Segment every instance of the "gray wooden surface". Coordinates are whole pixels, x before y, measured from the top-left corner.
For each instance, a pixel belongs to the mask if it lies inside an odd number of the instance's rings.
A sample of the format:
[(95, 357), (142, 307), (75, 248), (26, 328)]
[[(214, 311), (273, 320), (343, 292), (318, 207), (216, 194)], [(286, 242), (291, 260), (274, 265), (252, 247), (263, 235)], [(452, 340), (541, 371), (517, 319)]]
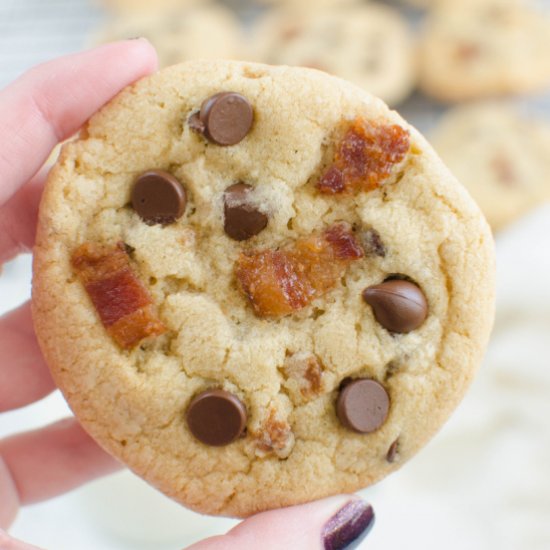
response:
[(72, 52), (80, 50), (85, 45), (90, 31), (102, 18), (101, 10), (93, 6), (89, 0), (0, 0), (0, 87), (3, 87), (27, 69), (38, 63)]

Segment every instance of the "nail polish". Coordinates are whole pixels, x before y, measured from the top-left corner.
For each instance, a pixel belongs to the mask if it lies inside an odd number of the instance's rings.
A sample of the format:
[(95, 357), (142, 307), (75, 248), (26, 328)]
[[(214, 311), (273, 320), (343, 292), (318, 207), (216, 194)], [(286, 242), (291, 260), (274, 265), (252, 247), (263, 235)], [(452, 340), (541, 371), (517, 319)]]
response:
[(357, 548), (372, 528), (375, 518), (372, 506), (361, 500), (357, 499), (349, 502), (334, 515), (326, 524), (323, 530), (323, 535), (324, 550), (351, 550)]

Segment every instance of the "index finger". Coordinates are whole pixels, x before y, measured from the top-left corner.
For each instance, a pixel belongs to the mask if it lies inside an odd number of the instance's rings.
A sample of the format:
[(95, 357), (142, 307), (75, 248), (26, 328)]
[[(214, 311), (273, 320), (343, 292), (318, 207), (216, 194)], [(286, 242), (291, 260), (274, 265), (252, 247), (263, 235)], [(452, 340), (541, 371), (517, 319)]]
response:
[(4, 204), (13, 194), (39, 170), (56, 144), (68, 138), (96, 111), (127, 85), (155, 70), (157, 65), (156, 55), (152, 46), (144, 38), (110, 44), (85, 52), (68, 56), (37, 66), (0, 92), (0, 205)]

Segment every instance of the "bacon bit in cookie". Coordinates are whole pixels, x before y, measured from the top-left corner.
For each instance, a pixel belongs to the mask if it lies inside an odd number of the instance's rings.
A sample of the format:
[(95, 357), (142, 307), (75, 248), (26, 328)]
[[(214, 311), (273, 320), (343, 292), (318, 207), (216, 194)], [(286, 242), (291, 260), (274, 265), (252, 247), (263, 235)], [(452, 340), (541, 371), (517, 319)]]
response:
[(323, 369), (319, 360), (314, 354), (299, 352), (288, 357), (283, 368), (285, 375), (288, 379), (296, 381), (302, 398), (307, 398), (315, 396), (319, 394), (322, 386)]
[(273, 452), (281, 458), (285, 458), (289, 456), (294, 442), (294, 437), (290, 425), (285, 421), (277, 419), (275, 410), (271, 408), (268, 418), (262, 425), (260, 429), (254, 436), (257, 450), (261, 456)]
[(304, 374), (304, 377), (308, 384), (308, 388), (302, 388), (300, 392), (304, 395), (310, 394), (314, 394), (318, 393), (321, 388), (321, 384), (322, 372), (321, 366), (317, 358), (312, 356), (307, 363), (307, 367)]
[(355, 238), (348, 225), (343, 223), (340, 223), (332, 226), (325, 231), (324, 236), (327, 242), (331, 245), (335, 255), (338, 260), (346, 261), (350, 259), (357, 259), (363, 257), (364, 253), (359, 243)]
[(153, 312), (151, 296), (132, 269), (124, 243), (119, 243), (114, 247), (85, 242), (72, 253), (71, 262), (107, 331), (119, 346), (124, 349), (133, 349), (144, 337), (161, 335), (166, 329)]
[(472, 43), (464, 43), (457, 46), (456, 52), (456, 56), (460, 61), (468, 62), (480, 56), (482, 52), (480, 45)]
[(299, 239), (289, 247), (277, 251), (270, 250), (242, 253), (236, 261), (236, 276), (242, 290), (249, 300), (257, 316), (274, 318), (288, 315), (303, 308), (334, 287), (350, 263), (365, 256), (363, 251), (351, 231), (351, 227), (345, 223), (339, 223), (332, 226), (322, 233)]
[(508, 158), (502, 154), (498, 154), (492, 159), (491, 166), (499, 182), (506, 186), (513, 187), (519, 181), (513, 165), (509, 158)]
[(335, 166), (331, 166), (325, 173), (320, 180), (318, 184), (320, 191), (324, 193), (330, 193), (335, 194), (344, 192), (346, 187), (344, 179), (344, 175), (342, 171)]
[(410, 147), (409, 132), (398, 125), (391, 125), (375, 124), (358, 117), (345, 132), (341, 140), (337, 145), (333, 163), (321, 177), (317, 185), (320, 192), (326, 194), (354, 193), (376, 189), (391, 175), (393, 167), (403, 161)]
[(302, 34), (304, 29), (300, 25), (294, 24), (289, 24), (282, 28), (280, 34), (282, 39), (286, 42), (294, 39), (298, 37)]

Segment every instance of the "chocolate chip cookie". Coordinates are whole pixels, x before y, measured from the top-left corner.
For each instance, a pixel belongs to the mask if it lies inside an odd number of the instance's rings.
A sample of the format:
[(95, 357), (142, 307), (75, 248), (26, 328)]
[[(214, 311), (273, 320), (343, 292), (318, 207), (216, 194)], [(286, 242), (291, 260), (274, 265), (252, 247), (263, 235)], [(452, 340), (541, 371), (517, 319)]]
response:
[(257, 22), (255, 48), (259, 60), (269, 63), (316, 68), (349, 80), (392, 105), (402, 102), (413, 91), (417, 75), (415, 47), (406, 22), (399, 11), (389, 6), (374, 3), (365, 5), (318, 6), (313, 10), (293, 8), (284, 8), (270, 12)]
[(550, 84), (550, 17), (519, 0), (468, 0), (460, 1), (446, 0), (438, 2), (429, 14), (421, 40), (419, 84), (423, 91), (434, 98), (444, 101), (460, 101), (506, 94), (518, 94), (545, 90)]
[(96, 35), (94, 40), (97, 44), (136, 36), (148, 38), (157, 51), (161, 68), (167, 66), (192, 59), (241, 58), (243, 46), (240, 24), (231, 11), (223, 6), (205, 4), (207, 5), (192, 6), (161, 10), (153, 13), (142, 11), (131, 14), (124, 13), (107, 21), (103, 28)]
[(53, 376), (85, 428), (107, 450), (169, 496), (200, 512), (239, 516), (363, 488), (400, 467), (432, 437), (460, 401), (483, 355), (493, 316), (493, 249), (490, 231), (477, 206), (416, 130), (366, 91), (316, 70), (224, 61), (200, 61), (173, 66), (126, 89), (89, 121), (78, 139), (65, 146), (47, 184), (41, 206), (34, 265), (33, 310), (37, 335)]
[(298, 3), (294, 0), (257, 0), (257, 3), (262, 4), (269, 4), (275, 6), (289, 6), (295, 9), (301, 10), (302, 9), (311, 12), (322, 6), (343, 6), (343, 5), (356, 3), (356, 0), (300, 0)]
[(140, 13), (157, 13), (165, 10), (184, 7), (194, 4), (200, 4), (201, 0), (101, 0), (101, 3), (108, 9), (125, 16)]
[(416, 8), (427, 8), (433, 4), (435, 0), (401, 0), (401, 3)]
[(468, 189), (481, 208), (494, 230), (499, 230), (539, 205), (550, 200), (550, 123), (525, 114), (511, 104), (503, 102), (483, 102), (457, 107), (446, 114), (432, 134), (432, 143), (452, 171)]

